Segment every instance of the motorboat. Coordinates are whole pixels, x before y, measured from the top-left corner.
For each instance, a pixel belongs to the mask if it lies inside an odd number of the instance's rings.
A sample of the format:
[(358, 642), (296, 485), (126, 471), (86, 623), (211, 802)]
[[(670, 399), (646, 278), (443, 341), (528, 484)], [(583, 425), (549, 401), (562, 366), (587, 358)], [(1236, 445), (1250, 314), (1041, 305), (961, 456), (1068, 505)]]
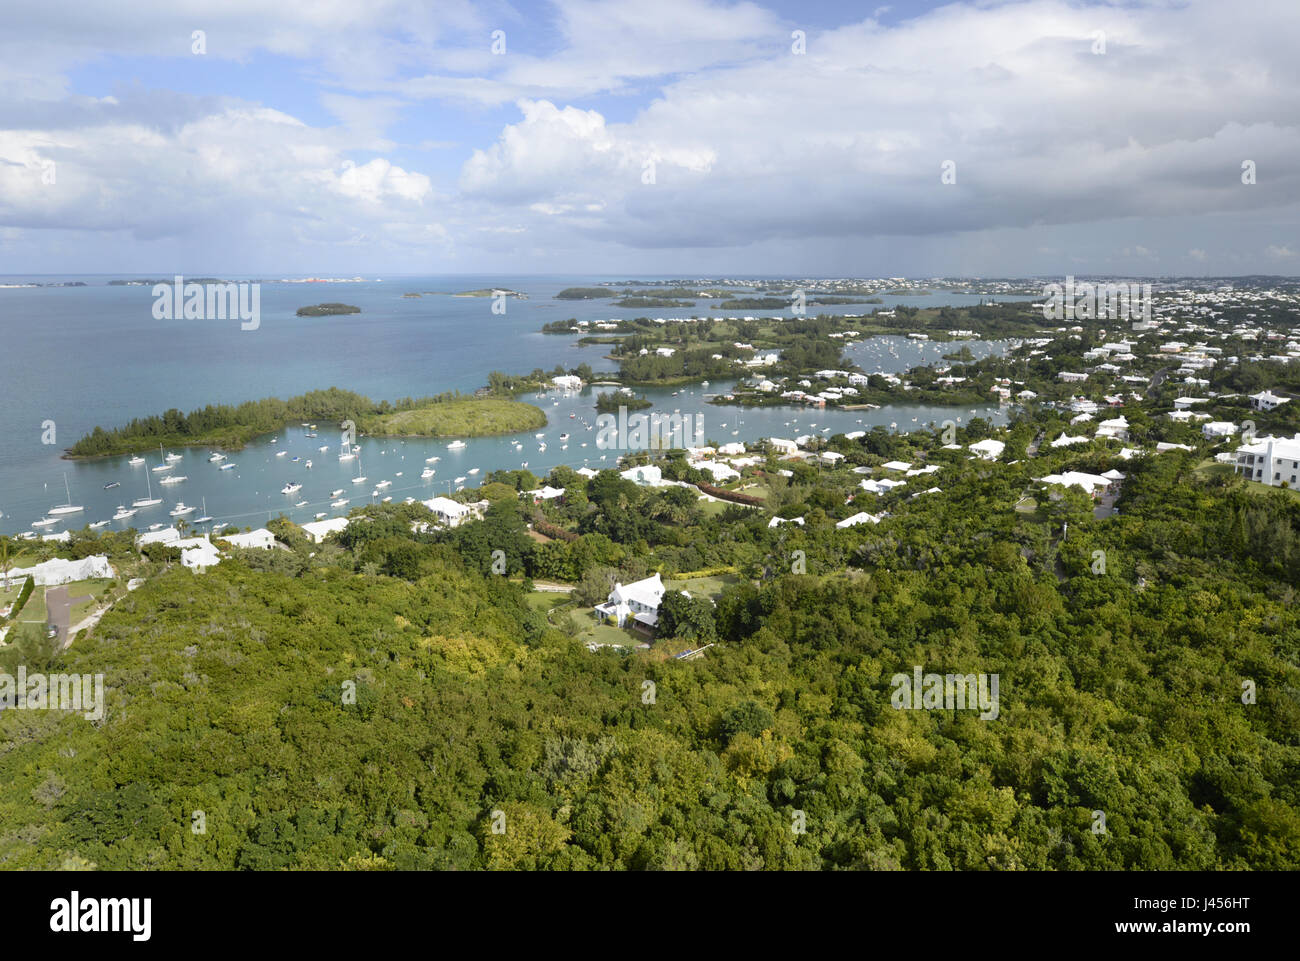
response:
[(305, 463), (305, 467), (308, 469), (312, 469), (312, 462), (309, 458)]
[(352, 479), (352, 484), (359, 484), (364, 482), (367, 480), (367, 476), (362, 475)]
[(376, 483), (376, 489), (381, 490), (391, 486), (392, 481), (388, 480), (384, 480)]
[(222, 471), (234, 469), (237, 465), (233, 463), (228, 463), (223, 465), (218, 469)]
[(180, 455), (173, 452), (168, 452), (165, 456), (164, 460), (169, 463), (174, 463), (183, 459), (183, 455)]
[(340, 508), (348, 504), (348, 499), (342, 498), (331, 502), (331, 507)]
[(169, 475), (161, 480), (160, 483), (164, 485), (177, 484), (185, 481), (188, 479), (186, 475)]
[(101, 521), (95, 522), (89, 525), (90, 529), (94, 530), (98, 530), (108, 525), (111, 521), (105, 520)]
[(295, 508), (300, 508), (305, 506), (309, 503), (306, 499), (295, 503)]
[(108, 490), (113, 489), (120, 487), (120, 482), (115, 481), (104, 485), (104, 490)]
[(289, 482), (281, 490), (281, 494), (291, 494), (301, 490), (303, 484), (294, 482)]
[(428, 479), (434, 476), (436, 472), (431, 468), (427, 468), (422, 471), (421, 476), (422, 479)]
[(337, 497), (344, 493), (344, 489), (336, 489), (331, 492), (330, 497)]
[(465, 442), (460, 440), (456, 440), (447, 445), (447, 449), (452, 450), (458, 450), (463, 449), (467, 446)]
[(196, 508), (178, 501), (174, 509), (169, 512), (170, 516), (175, 517), (180, 517), (194, 512)]
[(116, 512), (113, 516), (112, 520), (124, 520), (133, 516), (137, 512), (136, 509), (129, 509), (124, 506), (126, 505), (119, 505)]
[(132, 456), (128, 461), (129, 466), (139, 466), (145, 464), (145, 458), (138, 456)]
[(47, 517), (33, 522), (32, 527), (39, 528), (49, 527), (60, 522), (61, 519), (56, 517)]
[(207, 459), (211, 463), (217, 463), (225, 459), (225, 455), (219, 452), (215, 452)]

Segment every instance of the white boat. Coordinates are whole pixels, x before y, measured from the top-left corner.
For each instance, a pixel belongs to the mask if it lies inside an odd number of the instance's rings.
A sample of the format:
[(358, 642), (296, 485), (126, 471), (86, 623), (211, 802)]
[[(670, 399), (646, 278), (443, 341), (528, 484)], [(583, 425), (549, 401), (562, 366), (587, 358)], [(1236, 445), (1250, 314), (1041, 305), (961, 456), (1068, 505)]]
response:
[(60, 518), (54, 517), (46, 517), (32, 523), (32, 527), (48, 527), (60, 522)]
[(137, 512), (136, 509), (128, 509), (123, 505), (119, 505), (117, 511), (113, 516), (112, 520), (124, 520), (130, 518)]
[(89, 525), (90, 529), (94, 530), (98, 530), (108, 525), (111, 521), (105, 520), (101, 521), (95, 522)]
[(204, 497), (202, 500), (203, 511), (203, 515), (192, 520), (193, 525), (194, 524), (210, 523), (214, 519), (206, 513), (206, 500)]
[(330, 497), (337, 497), (344, 493), (344, 489), (336, 489), (331, 492)]
[(308, 469), (312, 469), (312, 462), (309, 458), (305, 463), (305, 467)]
[(173, 510), (169, 512), (170, 516), (175, 517), (183, 516), (194, 512), (196, 508), (192, 506), (186, 505), (182, 502), (178, 501)]
[(348, 502), (348, 499), (342, 498), (331, 502), (331, 507), (338, 508), (345, 506)]
[(164, 460), (169, 463), (173, 463), (182, 460), (184, 456), (169, 451), (165, 456)]
[(447, 449), (452, 450), (458, 450), (463, 449), (467, 446), (465, 442), (460, 440), (456, 440), (447, 445)]
[(381, 490), (391, 486), (392, 481), (388, 480), (384, 480), (376, 483), (376, 488)]
[(318, 451), (323, 453), (329, 451), (329, 445), (323, 445), (318, 448)]
[(395, 475), (396, 477), (400, 477), (404, 475), (402, 471), (398, 471)]
[(116, 488), (120, 487), (120, 482), (115, 481), (104, 485), (104, 490), (116, 489)]
[(161, 523), (156, 523), (149, 525), (147, 529), (150, 531), (160, 530), (164, 525)]
[(172, 464), (161, 464), (152, 468), (152, 471), (157, 472), (169, 471), (173, 469), (174, 465)]
[(85, 507), (71, 504), (70, 491), (68, 487), (67, 476), (65, 472), (64, 476), (65, 484), (65, 493), (67, 493), (67, 500), (64, 504), (53, 507), (47, 512), (51, 516), (71, 514), (81, 512)]
[(480, 469), (476, 467), (469, 470), (468, 473), (470, 476), (477, 475), (480, 471)]
[(282, 457), (287, 455), (287, 451), (280, 451), (276, 452), (275, 456), (278, 457)]
[(567, 433), (562, 433), (559, 438), (561, 442), (568, 442), (570, 435)]
[(218, 469), (223, 471), (228, 470), (234, 469), (237, 465), (233, 463), (228, 463), (223, 465)]
[(301, 490), (303, 484), (291, 482), (285, 485), (281, 490), (281, 494), (291, 494)]
[(351, 449), (354, 454), (360, 453), (361, 449), (359, 445), (353, 445)]
[(464, 482), (468, 479), (463, 476), (454, 479), (454, 483), (459, 484)]
[(132, 504), (132, 508), (140, 509), (155, 506), (161, 503), (161, 498), (153, 498), (148, 474), (146, 474), (146, 478), (148, 493), (148, 497), (135, 500)]
[(430, 478), (434, 476), (436, 472), (432, 468), (427, 468), (422, 471), (421, 476), (422, 479), (426, 479)]
[(161, 480), (160, 483), (164, 485), (177, 484), (187, 480), (187, 475), (179, 475), (173, 476), (169, 475)]
[(305, 506), (309, 503), (305, 500), (303, 500), (298, 502), (294, 505), (297, 509)]
[(386, 496), (382, 498), (381, 502), (384, 503), (388, 503), (392, 501), (392, 497), (390, 496)]
[(226, 455), (219, 453), (214, 453), (207, 459), (211, 463), (216, 463), (224, 460)]
[(438, 456), (426, 457), (425, 461), (430, 464), (438, 462), (441, 458)]
[(362, 475), (352, 479), (352, 484), (359, 484), (364, 482), (367, 480), (367, 476)]
[(319, 520), (323, 519), (328, 515), (324, 512), (319, 512), (314, 515), (314, 520)]
[(338, 455), (338, 459), (340, 462), (347, 461), (354, 459), (355, 454), (349, 452), (345, 452)]
[(543, 433), (537, 433), (536, 435), (535, 433), (535, 438), (540, 440), (545, 438), (545, 434)]
[(547, 448), (547, 446), (545, 442), (544, 442), (539, 445), (539, 452), (544, 452)]
[(128, 460), (128, 464), (132, 466), (139, 466), (145, 464), (145, 458), (138, 456), (133, 456)]

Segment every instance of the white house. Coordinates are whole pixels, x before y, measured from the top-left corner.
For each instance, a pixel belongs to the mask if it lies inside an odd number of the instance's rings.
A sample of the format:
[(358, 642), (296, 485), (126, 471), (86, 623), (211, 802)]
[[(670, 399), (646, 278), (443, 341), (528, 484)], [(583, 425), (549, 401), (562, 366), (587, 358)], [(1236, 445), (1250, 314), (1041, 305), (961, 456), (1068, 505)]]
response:
[(1204, 437), (1211, 440), (1229, 437), (1236, 433), (1237, 428), (1236, 425), (1230, 422), (1221, 422), (1215, 421), (1202, 425), (1202, 432)]
[(1291, 438), (1264, 437), (1238, 447), (1235, 472), (1251, 480), (1271, 486), (1279, 486), (1285, 483), (1294, 489), (1300, 481), (1300, 432)]
[(595, 610), (602, 621), (612, 620), (620, 627), (627, 625), (630, 619), (633, 626), (651, 629), (657, 626), (658, 612), (665, 590), (659, 574), (655, 573), (650, 577), (625, 585), (617, 582), (604, 604), (596, 605)]
[(725, 463), (707, 460), (696, 460), (688, 462), (688, 466), (705, 471), (711, 474), (715, 483), (724, 483), (729, 480), (741, 477), (741, 473)]
[(1112, 480), (1104, 476), (1074, 471), (1067, 471), (1058, 475), (1054, 474), (1046, 476), (1040, 479), (1040, 483), (1063, 486), (1078, 486), (1091, 496), (1095, 496), (1098, 491), (1104, 490), (1111, 485)]
[(1108, 438), (1123, 442), (1128, 440), (1128, 434), (1129, 424), (1123, 415), (1119, 417), (1102, 421), (1098, 426), (1096, 433), (1097, 438)]
[(663, 486), (662, 473), (660, 467), (653, 465), (644, 465), (619, 472), (623, 479), (634, 481), (638, 486), (649, 486), (654, 487)]
[(986, 439), (969, 445), (969, 449), (979, 457), (986, 460), (994, 460), (1002, 454), (1005, 448), (1005, 443), (994, 439)]
[(206, 536), (199, 538), (192, 538), (182, 542), (177, 542), (177, 546), (182, 549), (182, 564), (186, 567), (201, 573), (208, 568), (220, 563), (222, 555)]
[(798, 446), (794, 441), (786, 439), (772, 437), (767, 440), (768, 445), (775, 450), (783, 454), (795, 454), (798, 450)]
[(580, 390), (583, 385), (581, 379), (575, 375), (560, 375), (552, 378), (552, 382), (555, 387), (565, 390)]
[(440, 522), (450, 527), (456, 527), (470, 516), (472, 512), (468, 506), (442, 496), (437, 496), (428, 500), (422, 501), (423, 505), (433, 512)]
[(350, 524), (350, 519), (346, 517), (336, 517), (302, 524), (301, 528), (314, 543), (321, 543), (328, 535), (345, 529)]
[(838, 522), (834, 525), (840, 529), (844, 529), (861, 524), (866, 523), (876, 524), (880, 522), (881, 518), (866, 512), (860, 512)]
[(272, 549), (275, 545), (275, 537), (268, 529), (262, 528), (246, 533), (240, 533), (228, 535), (220, 538), (225, 540), (235, 547), (255, 549)]
[(1249, 396), (1254, 410), (1261, 411), (1270, 411), (1283, 404), (1289, 402), (1290, 398), (1284, 397), (1267, 390)]

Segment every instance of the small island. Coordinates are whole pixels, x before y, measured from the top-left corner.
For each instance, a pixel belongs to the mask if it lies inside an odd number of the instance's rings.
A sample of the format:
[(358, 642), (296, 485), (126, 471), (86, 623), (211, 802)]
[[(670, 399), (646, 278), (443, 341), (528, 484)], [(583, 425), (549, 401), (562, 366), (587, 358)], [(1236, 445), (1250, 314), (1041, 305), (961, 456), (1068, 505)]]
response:
[(621, 407), (629, 411), (641, 410), (652, 406), (652, 402), (643, 395), (637, 396), (624, 389), (619, 391), (597, 393), (595, 401), (595, 409), (600, 413), (617, 414)]
[(339, 423), (352, 420), (359, 434), (378, 436), (470, 437), (503, 434), (540, 428), (548, 424), (545, 413), (534, 405), (498, 396), (468, 396), (454, 391), (430, 397), (377, 402), (354, 392), (331, 388), (286, 399), (267, 398), (234, 406), (214, 405), (185, 414), (173, 409), (161, 415), (137, 419), (121, 427), (107, 429), (97, 426), (65, 452), (65, 459), (91, 458), (154, 451), (161, 445), (170, 448), (197, 446), (239, 450), (258, 436), (277, 432), (294, 423), (317, 421)]
[(521, 292), (508, 289), (498, 288), (482, 288), (473, 290), (455, 293), (450, 296), (459, 297), (478, 297), (480, 298), (502, 296), (515, 298), (521, 300), (527, 300), (527, 295)]
[(554, 299), (567, 300), (581, 300), (611, 298), (615, 296), (615, 292), (611, 289), (600, 287), (571, 287), (560, 291), (554, 295)]
[(339, 303), (323, 303), (317, 305), (298, 308), (296, 315), (302, 317), (314, 317), (360, 313), (362, 308), (356, 306)]

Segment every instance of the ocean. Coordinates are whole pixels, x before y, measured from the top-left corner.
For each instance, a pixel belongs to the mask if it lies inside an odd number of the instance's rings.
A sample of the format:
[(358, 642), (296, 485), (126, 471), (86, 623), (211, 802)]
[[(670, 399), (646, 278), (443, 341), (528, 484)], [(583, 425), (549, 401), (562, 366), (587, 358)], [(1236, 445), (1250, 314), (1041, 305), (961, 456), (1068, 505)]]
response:
[[(242, 330), (239, 320), (155, 320), (150, 286), (109, 286), (110, 276), (0, 276), (0, 533), (28, 531), (53, 506), (65, 503), (65, 474), (73, 503), (86, 509), (38, 532), (52, 533), (111, 518), (117, 506), (145, 496), (147, 474), (162, 502), (106, 529), (168, 524), (176, 500), (203, 509), (218, 522), (257, 527), (281, 513), (301, 523), (321, 512), (333, 517), (383, 496), (423, 498), (479, 483), (491, 470), (527, 465), (539, 477), (557, 465), (612, 467), (617, 452), (600, 451), (580, 420), (595, 425), (593, 391), (521, 396), (547, 412), (549, 427), (517, 436), (467, 439), (465, 450), (448, 451), (446, 440), (360, 438), (357, 459), (338, 462), (338, 425), (320, 422), (315, 439), (297, 424), (228, 456), (237, 468), (220, 472), (204, 448), (186, 448), (170, 474), (188, 476), (186, 482), (159, 488), (159, 452), (145, 453), (146, 465), (132, 468), (125, 457), (86, 461), (62, 460), (63, 451), (96, 425), (111, 428), (142, 416), (339, 386), (380, 400), (478, 389), (493, 369), (513, 373), (588, 363), (597, 371), (614, 371), (605, 346), (575, 347), (576, 336), (540, 334), (541, 325), (554, 320), (704, 315), (704, 309), (614, 308), (609, 301), (559, 301), (552, 295), (566, 287), (637, 278), (522, 275), (395, 277), (344, 283), (290, 283), (261, 278), (261, 319), (257, 330)], [(703, 394), (725, 392), (732, 382), (639, 392), (656, 402), (651, 412), (694, 414), (704, 425), (704, 436), (718, 442), (852, 430), (893, 422), (903, 431), (941, 420), (974, 417), (968, 409), (896, 406), (875, 411), (818, 411), (802, 406), (751, 410), (707, 405)], [(919, 343), (902, 338), (878, 338), (849, 352), (867, 369), (899, 372), (937, 359), (961, 345)], [(977, 296), (939, 294), (915, 297), (884, 297), (885, 304), (814, 308), (818, 312), (859, 313), (900, 304), (961, 306), (978, 303)], [(528, 294), (528, 300), (507, 299), (505, 314), (492, 313), (492, 298), (404, 297), (407, 292), (455, 292), (486, 287), (508, 288)], [(297, 318), (297, 308), (330, 300), (361, 306), (361, 314)], [(1003, 423), (1006, 408), (977, 407), (978, 414)], [(968, 345), (979, 358), (1002, 345), (975, 341)], [(332, 509), (330, 493), (341, 487), (349, 504)], [(84, 281), (86, 287), (4, 285)], [(289, 481), (304, 485), (293, 495), (279, 493)], [(419, 479), (426, 465), (436, 470), (433, 478)], [(392, 485), (371, 497), (381, 479)], [(757, 317), (781, 312), (748, 310)], [(571, 434), (566, 450), (558, 436)]]

